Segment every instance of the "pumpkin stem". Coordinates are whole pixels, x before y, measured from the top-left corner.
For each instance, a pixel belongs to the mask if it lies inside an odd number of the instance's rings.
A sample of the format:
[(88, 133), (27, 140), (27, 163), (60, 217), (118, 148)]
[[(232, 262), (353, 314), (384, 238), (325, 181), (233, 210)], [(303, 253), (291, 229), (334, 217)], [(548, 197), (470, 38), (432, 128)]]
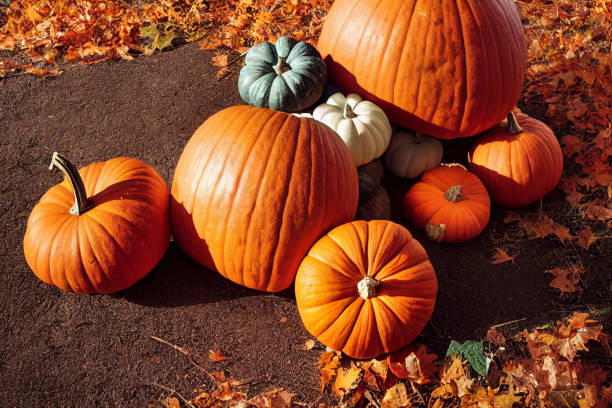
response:
[(415, 143), (417, 144), (421, 144), (422, 142), (422, 136), (424, 136), (420, 133), (419, 132), (415, 132)]
[(291, 68), (286, 62), (286, 58), (284, 57), (278, 57), (278, 60), (277, 65), (273, 66), (274, 71), (275, 69), (276, 74), (280, 76), (285, 72), (290, 70)]
[(356, 118), (357, 116), (353, 111), (349, 104), (347, 102), (344, 106), (343, 114), (344, 118), (351, 119)]
[(367, 299), (375, 296), (375, 287), (379, 285), (381, 282), (368, 276), (365, 276), (362, 280), (358, 282), (357, 287), (359, 295), (363, 298)]
[(431, 240), (438, 243), (442, 242), (444, 240), (446, 231), (446, 225), (444, 224), (437, 225), (432, 222), (427, 223), (425, 228), (426, 236)]
[(71, 184), (75, 198), (75, 202), (69, 211), (70, 214), (75, 215), (81, 215), (92, 207), (88, 199), (83, 181), (76, 167), (62, 155), (54, 151), (49, 169), (50, 171), (55, 167), (62, 171)]
[(461, 195), (461, 190), (462, 186), (460, 185), (453, 185), (444, 193), (444, 197), (448, 200), (454, 203), (459, 201), (463, 199)]
[(523, 130), (519, 124), (515, 115), (512, 111), (508, 114), (507, 119), (508, 124), (507, 133), (511, 135), (512, 135), (520, 133), (525, 131)]

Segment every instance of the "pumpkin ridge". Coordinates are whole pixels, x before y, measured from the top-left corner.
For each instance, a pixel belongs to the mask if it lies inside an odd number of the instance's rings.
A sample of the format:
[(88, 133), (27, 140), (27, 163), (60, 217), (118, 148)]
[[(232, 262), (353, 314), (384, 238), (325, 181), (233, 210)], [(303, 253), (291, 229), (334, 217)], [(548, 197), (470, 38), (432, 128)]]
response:
[[(406, 28), (404, 34), (404, 40), (401, 51), (399, 55), (400, 60), (400, 64), (392, 71), (394, 72), (392, 80), (393, 86), (391, 94), (390, 102), (395, 104), (395, 99), (396, 87), (400, 84), (396, 80), (399, 73), (399, 67), (401, 66), (401, 62), (405, 59), (405, 48), (409, 41), (407, 40), (408, 34), (412, 26), (412, 22), (415, 12), (414, 14), (418, 0), (414, 0), (413, 3), (409, 21), (405, 26)], [(400, 8), (400, 13), (397, 14), (399, 15), (401, 14), (402, 8)], [(404, 4), (409, 4), (405, 2)]]
[[(280, 269), (280, 266), (274, 267), (278, 265), (279, 247), (282, 243), (280, 238), (287, 234), (283, 234), (283, 230), (287, 228), (287, 223), (284, 222), (287, 205), (294, 183), (292, 183), (293, 177), (295, 173), (296, 158), (301, 145), (300, 140), (301, 133), (305, 131), (301, 124), (301, 120), (297, 119), (298, 121), (297, 130), (294, 143), (292, 143), (293, 147), (293, 151), (289, 173), (286, 177), (287, 182), (283, 183), (286, 185), (284, 197), (281, 201), (282, 203), (282, 210), (277, 214), (279, 219), (279, 225), (277, 235), (277, 242), (278, 244), (272, 258), (272, 272), (276, 269)], [(276, 279), (283, 280), (278, 274), (270, 273), (267, 277), (265, 287), (269, 288), (273, 275)], [(291, 120), (295, 118), (291, 115), (287, 115), (281, 129), (287, 124), (290, 125)], [(273, 148), (277, 145), (278, 138), (276, 138), (273, 144)], [(308, 129), (308, 137), (312, 137)], [(282, 143), (287, 143), (283, 139)]]
[[(381, 268), (374, 270), (374, 266), (379, 266), (378, 263), (379, 260), (377, 256), (380, 252), (380, 248), (384, 240), (386, 244), (385, 238), (390, 225), (390, 223), (385, 223), (383, 231), (379, 233), (376, 231), (382, 238), (378, 240), (378, 245), (375, 252), (371, 253), (369, 244), (367, 247), (368, 268), (366, 272), (366, 276), (373, 277), (377, 275)], [(368, 243), (370, 233), (374, 233), (368, 224), (367, 226), (368, 230)], [(385, 255), (384, 253), (381, 255)]]
[[(248, 114), (248, 116), (238, 131), (233, 134), (232, 145), (229, 149), (230, 153), (239, 145), (238, 141), (242, 133), (252, 119), (257, 116), (257, 111), (254, 115), (248, 110), (243, 110), (236, 120), (230, 121), (229, 126), (225, 128), (226, 130), (233, 124), (237, 122), (239, 117), (243, 114)], [(218, 194), (217, 189), (224, 175), (225, 168), (229, 160), (224, 160), (220, 170), (216, 172), (216, 178), (210, 190), (214, 198)], [(208, 163), (210, 158), (214, 156), (214, 152), (212, 150), (206, 162), (206, 167), (202, 168), (197, 186), (192, 195), (195, 203), (197, 194), (200, 190), (200, 185), (202, 180), (207, 172)], [(209, 214), (210, 210), (215, 200), (211, 199), (206, 201), (206, 206), (201, 208), (202, 215), (202, 219), (209, 220)], [(222, 275), (227, 277), (227, 273), (223, 260), (213, 260), (217, 270), (223, 269), (224, 271)], [(194, 206), (192, 216), (194, 216), (197, 208)], [(216, 236), (212, 237), (208, 237), (207, 241), (211, 239), (216, 240)], [(225, 135), (227, 131), (224, 131), (216, 134)], [(224, 139), (223, 136), (218, 136), (218, 140)], [(221, 256), (223, 257), (223, 251), (219, 251)], [(212, 252), (210, 256), (214, 258)], [(206, 231), (206, 226), (203, 227)]]
[[(115, 256), (119, 253), (121, 257), (126, 268), (129, 273), (127, 281), (131, 282), (135, 282), (141, 277), (139, 277), (136, 269), (132, 266), (127, 255), (124, 251), (124, 249), (117, 240), (104, 225), (104, 224), (92, 214), (91, 213), (89, 219), (95, 222), (98, 226), (110, 239), (113, 243), (117, 250), (112, 252)], [(92, 252), (93, 250), (93, 244), (92, 246)], [(122, 263), (117, 263), (120, 265)]]
[[(188, 196), (192, 196), (189, 205), (185, 201), (183, 204), (188, 214), (189, 212), (193, 218), (194, 214), (194, 209), (196, 200), (197, 192), (199, 191), (199, 187), (208, 166), (210, 160), (214, 152), (223, 138), (218, 136), (209, 152), (209, 153), (201, 170), (196, 183), (194, 184), (192, 179), (190, 185), (185, 186), (181, 190), (187, 189)], [(233, 122), (229, 122), (229, 121), (225, 123), (224, 131), (219, 133), (224, 135)], [(206, 135), (202, 133), (199, 138), (200, 139)], [(203, 129), (207, 131), (210, 125)], [(201, 155), (200, 150), (195, 152)], [(184, 192), (180, 192), (181, 196), (183, 196)], [(191, 140), (187, 143), (190, 144)], [(198, 132), (199, 129), (195, 131)], [(175, 175), (176, 177), (176, 170)]]
[[(323, 224), (324, 219), (323, 215), (327, 213), (327, 200), (320, 200), (319, 202), (315, 202), (315, 195), (311, 192), (316, 191), (315, 180), (318, 178), (316, 172), (315, 162), (317, 156), (315, 152), (324, 149), (319, 126), (317, 121), (307, 121), (311, 135), (313, 135), (310, 140), (310, 168), (308, 188), (309, 188), (308, 195), (309, 199), (308, 206), (308, 214), (310, 218), (312, 216), (313, 208), (316, 208), (320, 202), (324, 203), (319, 214), (318, 213), (317, 230), (320, 231), (324, 231)], [(323, 175), (327, 174), (327, 161), (324, 160), (319, 161), (319, 166)], [(327, 183), (327, 177), (321, 177), (321, 182), (325, 187), (320, 190), (326, 191)]]
[[(110, 281), (110, 278), (102, 264), (99, 257), (97, 252), (93, 245), (90, 246), (91, 251), (99, 268), (98, 268), (101, 273), (100, 278), (103, 278), (104, 280), (97, 284), (94, 283), (90, 276), (89, 271), (85, 271), (92, 282), (95, 289), (99, 292), (100, 285), (103, 289)], [(95, 225), (95, 220), (92, 220), (92, 226), (89, 222), (83, 223), (86, 237), (86, 241), (89, 243), (93, 242), (91, 238), (91, 228), (94, 223)]]
[[(346, 258), (354, 268), (356, 275), (361, 276), (359, 277), (367, 276), (367, 271), (362, 271), (359, 267), (349, 255), (339, 242), (331, 235), (327, 235), (330, 239), (336, 246)], [(343, 272), (332, 267), (332, 269), (336, 270), (341, 274), (352, 280), (356, 286), (357, 281), (355, 278), (345, 274)], [(327, 260), (322, 260), (325, 258), (318, 258), (313, 255), (309, 255), (309, 256), (322, 261), (331, 267)]]
[(49, 273), (49, 279), (52, 285), (58, 286), (53, 281), (53, 275), (51, 267), (52, 265), (52, 257), (54, 249), (57, 244), (58, 240), (57, 239), (61, 231), (65, 228), (66, 224), (71, 220), (71, 216), (66, 216), (65, 220), (64, 220), (56, 231), (51, 241), (49, 241), (53, 243), (49, 249), (48, 257)]
[[(83, 280), (87, 286), (87, 290), (82, 290), (82, 292), (87, 293), (95, 293), (95, 286), (86, 270), (85, 264), (82, 252), (84, 249), (84, 245), (81, 245), (81, 239), (83, 234), (81, 230), (83, 228), (82, 225), (83, 223), (81, 219), (77, 218), (76, 235), (76, 239), (78, 248), (78, 254), (79, 260), (78, 262), (81, 266)], [(84, 237), (83, 236), (84, 240), (88, 237)]]
[(144, 245), (149, 251), (151, 253), (153, 253), (153, 251), (147, 240), (142, 237), (142, 235), (141, 228), (131, 220), (118, 214), (109, 211), (105, 209), (98, 208), (98, 212), (102, 213), (106, 213), (108, 215), (117, 216), (119, 217), (123, 220), (128, 223), (133, 227), (135, 231), (139, 232), (131, 237), (137, 236)]
[(328, 267), (332, 270), (337, 273), (337, 275), (344, 277), (347, 281), (347, 285), (349, 282), (353, 284), (357, 281), (354, 276), (350, 276), (346, 274), (342, 271), (330, 264), (326, 258), (321, 256), (317, 254), (308, 254), (306, 258), (304, 259), (308, 258), (324, 265)]
[[(468, 119), (468, 115), (473, 111), (472, 104), (472, 98), (469, 91), (471, 81), (469, 81), (471, 65), (468, 59), (468, 51), (466, 45), (464, 44), (469, 43), (469, 30), (465, 30), (465, 26), (470, 24), (475, 25), (476, 19), (470, 6), (464, 4), (464, 9), (467, 9), (473, 22), (465, 21), (468, 17), (463, 15), (463, 13), (459, 9), (459, 5), (457, 5), (457, 10), (460, 22), (462, 39), (461, 43), (464, 51), (464, 60), (463, 58), (464, 65), (465, 101), (460, 107), (462, 111), (462, 115), (458, 117), (459, 121), (458, 131), (464, 131), (467, 126), (466, 121)], [(475, 122), (472, 118), (471, 122)]]
[[(500, 51), (497, 41), (489, 41), (492, 45), (493, 51), (491, 55), (487, 52), (482, 53), (485, 59), (483, 63), (487, 66), (494, 66), (495, 68), (486, 77), (486, 87), (483, 92), (487, 94), (491, 94), (491, 89), (499, 89), (501, 95), (507, 95), (506, 90), (507, 84), (502, 74)], [(482, 22), (481, 27), (483, 27), (482, 34), (484, 34), (479, 36), (482, 49), (488, 50), (485, 37), (492, 38), (500, 38), (505, 39), (505, 36), (497, 36), (494, 28), (490, 23), (488, 10), (487, 10), (478, 15)], [(478, 119), (477, 123), (483, 123), (492, 117), (496, 118), (498, 109), (493, 103), (485, 104), (484, 109), (476, 110), (482, 114)], [(475, 12), (472, 8), (471, 0), (467, 0), (472, 15), (476, 16)], [(497, 74), (497, 81), (495, 81), (492, 74)], [(491, 3), (486, 3), (486, 5), (491, 5)]]
[[(364, 305), (367, 301), (357, 295), (355, 300), (347, 305), (341, 314), (339, 314), (337, 318), (333, 320), (332, 324), (322, 333), (322, 335), (333, 327), (337, 323), (343, 326), (350, 327), (354, 327), (357, 322), (358, 322), (363, 310)], [(347, 319), (342, 316), (346, 314), (350, 307), (356, 303), (356, 302), (360, 302), (358, 309), (353, 313), (353, 318), (347, 322)], [(348, 343), (352, 333), (355, 330), (349, 330), (344, 338), (338, 338), (338, 339), (342, 345), (336, 349), (341, 349), (345, 348)]]
[[(363, 34), (367, 29), (372, 19), (376, 15), (376, 11), (382, 2), (384, 0), (378, 0), (377, 6), (368, 8), (368, 11), (371, 11), (370, 15), (368, 16), (366, 21), (363, 25), (363, 28), (359, 34), (357, 43), (355, 48), (356, 52), (356, 56), (360, 54), (361, 48), (362, 43), (365, 36)], [(355, 73), (355, 66), (358, 58), (354, 58), (351, 73)], [(355, 1), (355, 5), (359, 3), (359, 1)], [(337, 38), (336, 43), (337, 45), (338, 40)], [(355, 9), (351, 9), (351, 12)], [(367, 50), (366, 53), (367, 55)]]
[[(371, 302), (376, 302), (378, 307), (377, 308), (373, 308), (375, 312), (375, 319), (377, 323), (379, 318), (378, 313), (383, 314), (383, 308), (385, 312), (385, 316), (380, 316), (380, 320), (384, 321), (388, 321), (390, 316), (395, 320), (396, 324), (393, 326), (397, 327), (401, 327), (401, 323), (402, 321), (397, 313), (379, 296), (373, 298)], [(381, 343), (386, 353), (391, 351), (391, 346), (387, 344), (388, 339), (382, 336), (380, 336)], [(394, 337), (398, 335), (401, 337), (402, 343), (408, 344), (405, 334), (403, 330), (393, 332)]]
[[(365, 243), (361, 239), (361, 235), (356, 226), (356, 223), (349, 223), (350, 226), (354, 231), (361, 245), (362, 251), (360, 251), (360, 260), (362, 263), (361, 267), (357, 265), (357, 270), (360, 275), (363, 274), (363, 276), (368, 276), (367, 271), (368, 267), (367, 262), (368, 257), (367, 253), (364, 253), (363, 248), (367, 251), (369, 238), (368, 228), (366, 222), (365, 229), (365, 234), (363, 234), (365, 237)], [(358, 223), (361, 224), (361, 222)]]
[[(266, 163), (264, 168), (257, 183), (257, 195), (254, 200), (250, 211), (251, 215), (258, 207), (258, 205), (261, 201), (260, 197), (262, 196), (262, 187), (265, 177), (268, 172), (271, 161), (269, 159), (280, 133), (280, 131), (287, 121), (290, 115), (287, 115), (276, 131), (273, 142), (270, 145), (265, 156), (266, 160)], [(248, 242), (251, 236), (251, 228), (253, 224), (253, 218), (252, 215), (249, 219), (245, 235), (245, 242)], [(242, 273), (237, 274), (241, 280), (241, 285), (244, 285), (245, 280), (244, 271), (243, 269)], [(247, 257), (247, 253), (248, 245), (245, 245), (244, 253), (242, 254), (243, 260)], [(271, 118), (282, 115), (281, 113), (275, 112), (269, 117)], [(266, 125), (265, 127), (259, 131), (263, 133), (266, 129)], [(273, 260), (276, 255), (276, 250), (273, 257)], [(271, 122), (268, 120), (265, 125)], [(270, 278), (268, 276), (268, 284)]]
[[(393, 29), (396, 25), (397, 19), (401, 13), (402, 5), (400, 5), (400, 12), (396, 13), (394, 17), (393, 24), (390, 24), (388, 29), (387, 29), (385, 41), (383, 45), (383, 49), (387, 49), (390, 41), (392, 37)], [(384, 58), (380, 58), (376, 71), (374, 74), (375, 79), (374, 88), (378, 94), (379, 91), (379, 83), (382, 76), (380, 72), (383, 66)], [(393, 101), (393, 97), (391, 97), (391, 101)], [(405, 45), (405, 41), (403, 45)]]
[[(222, 230), (224, 234), (223, 239), (223, 243), (221, 252), (223, 255), (221, 264), (225, 268), (226, 266), (224, 261), (226, 257), (225, 255), (227, 247), (227, 227), (230, 217), (233, 212), (234, 205), (236, 204), (236, 196), (232, 199), (224, 221), (224, 226)], [(240, 187), (244, 180), (243, 176), (242, 178), (244, 168), (245, 168), (254, 149), (260, 139), (262, 132), (259, 132), (257, 136), (254, 139), (242, 163), (240, 170), (237, 174), (241, 175), (240, 179), (236, 181), (237, 186), (233, 191), (239, 191)], [(252, 115), (250, 119), (246, 121), (244, 129), (246, 126), (256, 115)], [(233, 150), (232, 147), (229, 154), (230, 158)], [(230, 160), (225, 160), (224, 167), (225, 163)]]

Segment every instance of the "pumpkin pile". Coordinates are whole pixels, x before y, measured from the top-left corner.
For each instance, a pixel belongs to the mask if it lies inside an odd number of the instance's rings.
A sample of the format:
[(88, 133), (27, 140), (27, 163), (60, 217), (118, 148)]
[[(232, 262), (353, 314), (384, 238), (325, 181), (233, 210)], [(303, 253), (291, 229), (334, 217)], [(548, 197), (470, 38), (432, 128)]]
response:
[[(433, 312), (438, 287), (436, 275), (425, 249), (404, 226), (391, 221), (391, 201), (383, 185), (386, 177), (414, 180), (400, 204), (406, 219), (434, 242), (465, 242), (483, 233), (489, 220), (491, 203), (513, 207), (534, 203), (557, 186), (562, 170), (562, 154), (556, 137), (546, 125), (526, 115), (512, 112), (519, 98), (525, 73), (526, 51), (519, 14), (510, 0), (452, 2), (388, 0), (336, 0), (327, 16), (317, 47), (286, 37), (253, 46), (248, 52), (238, 80), (238, 91), (248, 106), (232, 106), (211, 116), (195, 131), (178, 160), (170, 193), (156, 171), (138, 160), (119, 158), (78, 170), (60, 155), (54, 155), (53, 164), (66, 174), (67, 180), (49, 190), (32, 211), (23, 245), (27, 262), (40, 279), (70, 292), (113, 293), (134, 284), (157, 264), (169, 243), (170, 229), (179, 247), (196, 261), (240, 285), (267, 292), (280, 292), (295, 283), (296, 302), (306, 329), (326, 345), (355, 358), (371, 358), (400, 349), (418, 336)], [(464, 163), (443, 164), (443, 139), (475, 137)]]

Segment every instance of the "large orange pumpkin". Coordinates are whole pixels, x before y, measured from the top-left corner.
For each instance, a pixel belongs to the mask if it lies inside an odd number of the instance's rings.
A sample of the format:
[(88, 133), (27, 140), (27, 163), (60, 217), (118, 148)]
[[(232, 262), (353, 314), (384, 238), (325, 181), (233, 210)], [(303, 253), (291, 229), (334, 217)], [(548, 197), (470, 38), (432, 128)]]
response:
[(508, 116), (507, 122), (496, 127), (479, 137), (468, 153), (469, 167), (485, 184), (493, 202), (508, 207), (523, 207), (538, 200), (553, 190), (561, 178), (563, 167), (563, 157), (560, 145), (552, 130), (545, 124), (522, 113), (517, 116), (511, 112)]
[(490, 215), (490, 199), (484, 185), (477, 176), (458, 164), (445, 164), (428, 171), (423, 174), (420, 181), (414, 184), (403, 198), (403, 212), (418, 228), (425, 229), (427, 237), (436, 242), (464, 242), (478, 236), (485, 228), (488, 223)]
[(66, 175), (66, 180), (47, 191), (33, 209), (28, 220), (24, 241), (24, 252), (27, 263), (36, 275), (43, 281), (66, 291), (85, 293), (114, 293), (130, 286), (149, 273), (162, 257), (169, 244), (170, 230), (168, 217), (169, 193), (165, 183), (154, 169), (139, 160), (128, 158), (116, 158), (84, 167), (79, 171), (61, 155), (54, 153), (51, 166), (61, 169)]
[(179, 245), (187, 254), (206, 267), (217, 270), (228, 279), (250, 288), (272, 292), (280, 291), (291, 285), (300, 262), (312, 244), (329, 229), (353, 219), (356, 212), (358, 199), (358, 176), (348, 148), (332, 130), (317, 121), (267, 109), (235, 105), (212, 116), (198, 128), (186, 146), (178, 162), (171, 191), (171, 220), (174, 237)]
[(526, 67), (526, 47), (520, 18), (512, 0), (476, 0), (454, 1), (430, 0), (336, 0), (327, 15), (317, 47), (327, 65), (330, 82), (340, 86), (345, 93), (354, 92), (382, 107), (392, 122), (419, 132), (446, 139), (475, 135), (493, 126), (504, 118), (520, 98)]
[(436, 275), (426, 252), (420, 243), (413, 238), (407, 229), (390, 221), (375, 220), (371, 221), (354, 221), (335, 228), (317, 242), (302, 261), (296, 277), (295, 290), (298, 309), (306, 329), (325, 345), (355, 358), (365, 359), (396, 350), (411, 342), (420, 334), (433, 312), (438, 287)]

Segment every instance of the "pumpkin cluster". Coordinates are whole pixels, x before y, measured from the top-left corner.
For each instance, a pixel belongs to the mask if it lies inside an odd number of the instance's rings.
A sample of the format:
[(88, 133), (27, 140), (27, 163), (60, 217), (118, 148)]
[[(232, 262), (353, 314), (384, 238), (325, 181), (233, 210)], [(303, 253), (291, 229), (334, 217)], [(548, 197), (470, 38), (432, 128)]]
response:
[[(55, 153), (52, 164), (66, 174), (66, 180), (45, 193), (30, 215), (23, 247), (28, 265), (41, 280), (70, 292), (111, 293), (126, 289), (151, 271), (163, 256), (172, 233), (178, 246), (193, 259), (241, 286), (268, 292), (280, 292), (294, 284), (297, 306), (305, 328), (327, 346), (357, 358), (371, 358), (400, 349), (418, 337), (433, 313), (438, 287), (435, 271), (425, 249), (404, 226), (392, 221), (390, 196), (382, 185), (397, 178), (415, 180), (400, 202), (405, 218), (434, 242), (456, 243), (473, 239), (486, 230), (492, 203), (512, 207), (528, 205), (553, 190), (560, 178), (563, 164), (558, 140), (545, 124), (513, 110), (519, 98), (525, 73), (526, 50), (519, 16), (511, 0), (448, 2), (428, 0), (336, 0), (327, 16), (317, 47), (288, 37), (255, 45), (248, 52), (238, 78), (238, 91), (247, 105), (229, 107), (209, 117), (194, 133), (179, 157), (170, 191), (153, 168), (135, 159), (119, 158), (78, 169), (62, 156)], [(444, 139), (474, 137), (465, 164), (443, 164)]]

